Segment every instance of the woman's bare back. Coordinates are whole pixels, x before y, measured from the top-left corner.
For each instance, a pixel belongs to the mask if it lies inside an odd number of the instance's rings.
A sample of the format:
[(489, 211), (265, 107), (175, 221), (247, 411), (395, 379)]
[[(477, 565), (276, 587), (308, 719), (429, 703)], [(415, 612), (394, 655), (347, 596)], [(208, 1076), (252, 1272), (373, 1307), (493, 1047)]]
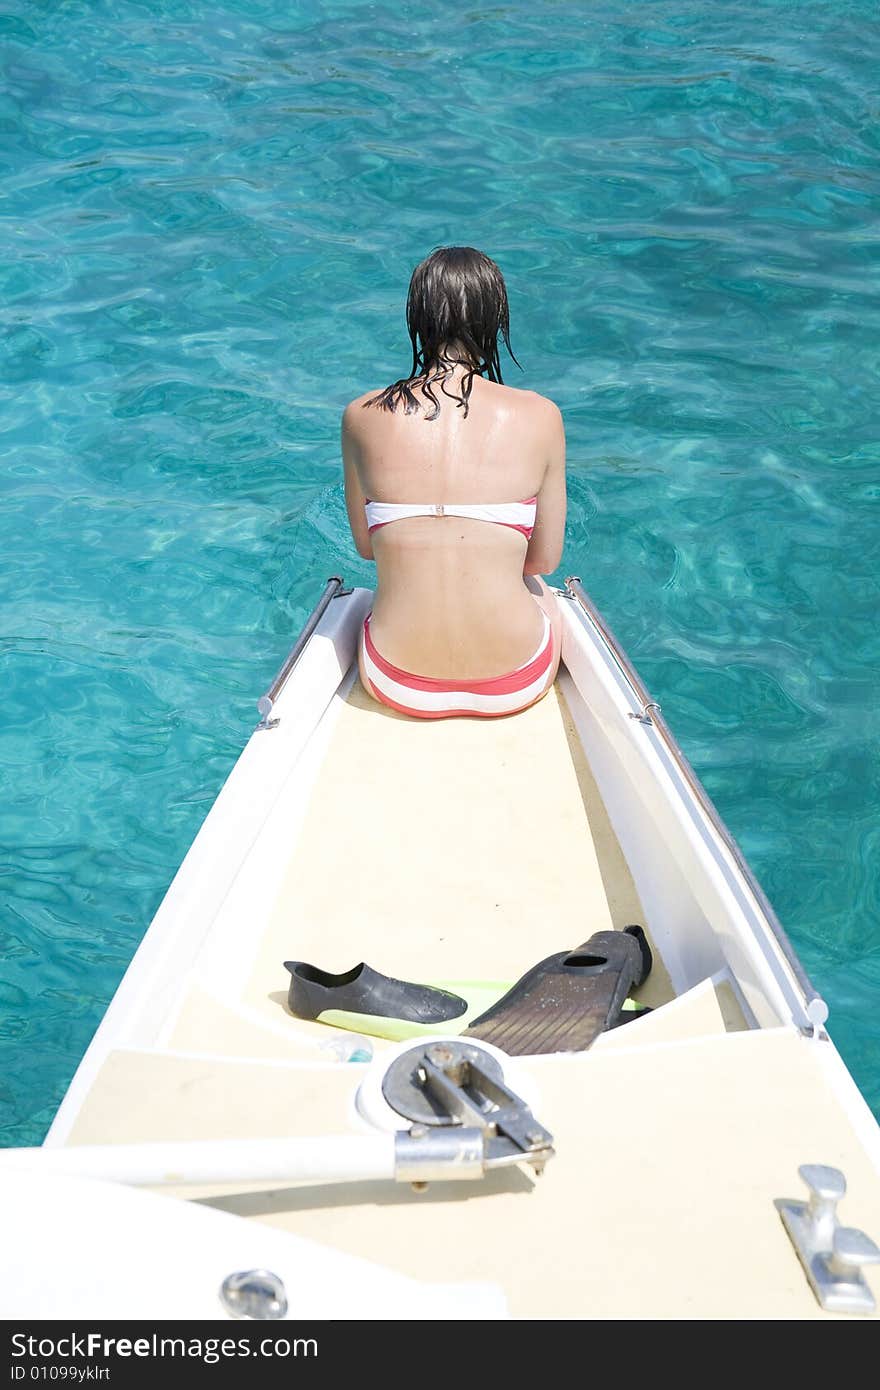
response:
[[(375, 392), (352, 401), (343, 415), (342, 446), (349, 520), (359, 555), (376, 560), (377, 580), (371, 625), (375, 640), (389, 662), (426, 676), (473, 680), (508, 672), (529, 658), (541, 636), (544, 621), (524, 576), (550, 573), (560, 563), (565, 519), (565, 442), (560, 411), (548, 398), (474, 377), (467, 413), (435, 385), (441, 408), (435, 419), (426, 418), (434, 410), (419, 384), (412, 391), (425, 408), (408, 414), (368, 404)], [(450, 515), (399, 519), (369, 534), (364, 508), (365, 500), (392, 503), (494, 504), (520, 501), (537, 497), (534, 529), (530, 540), (510, 526)], [(461, 367), (446, 381), (447, 391), (459, 391)]]

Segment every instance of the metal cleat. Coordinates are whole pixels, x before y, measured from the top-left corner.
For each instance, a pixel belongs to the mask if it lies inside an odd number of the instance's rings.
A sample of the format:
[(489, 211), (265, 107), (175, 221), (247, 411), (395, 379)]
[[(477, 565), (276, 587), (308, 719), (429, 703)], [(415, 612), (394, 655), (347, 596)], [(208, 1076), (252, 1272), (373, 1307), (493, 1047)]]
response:
[(836, 1208), (846, 1191), (846, 1179), (840, 1170), (823, 1165), (801, 1165), (798, 1170), (810, 1193), (807, 1203), (777, 1198), (774, 1203), (800, 1260), (815, 1295), (822, 1307), (833, 1312), (872, 1313), (876, 1307), (876, 1301), (861, 1272), (863, 1266), (880, 1262), (880, 1248), (863, 1231), (839, 1225)]

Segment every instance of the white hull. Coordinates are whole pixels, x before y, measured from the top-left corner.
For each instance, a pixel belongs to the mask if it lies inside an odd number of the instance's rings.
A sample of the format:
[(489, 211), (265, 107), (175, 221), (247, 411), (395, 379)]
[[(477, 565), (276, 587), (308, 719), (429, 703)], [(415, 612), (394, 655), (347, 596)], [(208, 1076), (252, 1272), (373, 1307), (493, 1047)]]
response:
[[(774, 1204), (805, 1197), (799, 1165), (829, 1164), (847, 1175), (839, 1220), (880, 1239), (880, 1130), (822, 1025), (826, 1013), (758, 885), (624, 657), (577, 586), (559, 599), (564, 621), (563, 665), (554, 692), (530, 710), (509, 720), (413, 722), (371, 705), (356, 682), (356, 635), (373, 596), (365, 589), (333, 597), (269, 712), (277, 723), (254, 732), (175, 878), (58, 1110), (42, 1154), (6, 1152), (7, 1181), (29, 1182), (50, 1157), (65, 1177), (41, 1177), (48, 1198), (75, 1165), (129, 1193), (189, 1220), (195, 1196), (201, 1213), (289, 1244), (287, 1267), (371, 1267), (418, 1317), (442, 1317), (464, 1302), (482, 1318), (829, 1318), (852, 1316), (819, 1305)], [(466, 1183), (434, 1181), (419, 1195), (395, 1177), (357, 1098), (396, 1054), (395, 1045), (374, 1037), (372, 1064), (339, 1063), (325, 1047), (338, 1030), (294, 1018), (287, 1009), (285, 958), (307, 959), (336, 972), (363, 961), (399, 979), (513, 981), (542, 957), (634, 920), (646, 927), (656, 966), (637, 997), (653, 1011), (598, 1039), (587, 1052), (511, 1058), (508, 1082), (554, 1136), (554, 1153), (539, 1184), (518, 1166)], [(344, 1293), (323, 1304), (314, 1284), (313, 1316), (376, 1317)], [(69, 1285), (43, 1291), (42, 1316), (68, 1317)], [(876, 1270), (866, 1264), (861, 1278), (876, 1296)], [(229, 1316), (202, 1288), (201, 1303)]]

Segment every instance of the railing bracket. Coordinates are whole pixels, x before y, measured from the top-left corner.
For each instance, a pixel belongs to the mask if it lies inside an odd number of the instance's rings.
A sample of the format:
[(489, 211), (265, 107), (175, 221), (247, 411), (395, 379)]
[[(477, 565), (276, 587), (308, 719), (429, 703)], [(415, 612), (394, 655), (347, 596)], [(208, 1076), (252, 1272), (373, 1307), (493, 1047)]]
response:
[(653, 709), (661, 713), (661, 706), (655, 702), (650, 702), (644, 706), (640, 712), (628, 712), (629, 718), (648, 725), (653, 725), (654, 723), (648, 711)]

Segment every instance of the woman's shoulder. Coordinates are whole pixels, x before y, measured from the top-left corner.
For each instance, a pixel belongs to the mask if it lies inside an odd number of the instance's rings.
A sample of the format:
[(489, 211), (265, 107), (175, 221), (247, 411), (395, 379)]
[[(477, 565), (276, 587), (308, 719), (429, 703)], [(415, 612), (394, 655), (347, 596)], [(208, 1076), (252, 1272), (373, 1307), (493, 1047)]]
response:
[(375, 388), (377, 389), (365, 392), (349, 401), (343, 411), (344, 415), (351, 413), (358, 409), (366, 406), (381, 393), (382, 388)]
[(524, 415), (528, 415), (537, 421), (549, 423), (555, 423), (561, 420), (561, 411), (557, 404), (550, 398), (530, 389), (509, 386), (505, 384), (498, 388), (507, 394), (512, 407)]
[(372, 413), (365, 408), (380, 394), (381, 388), (377, 390), (368, 391), (349, 401), (342, 412), (342, 421), (343, 429), (348, 432), (353, 432), (361, 422)]

